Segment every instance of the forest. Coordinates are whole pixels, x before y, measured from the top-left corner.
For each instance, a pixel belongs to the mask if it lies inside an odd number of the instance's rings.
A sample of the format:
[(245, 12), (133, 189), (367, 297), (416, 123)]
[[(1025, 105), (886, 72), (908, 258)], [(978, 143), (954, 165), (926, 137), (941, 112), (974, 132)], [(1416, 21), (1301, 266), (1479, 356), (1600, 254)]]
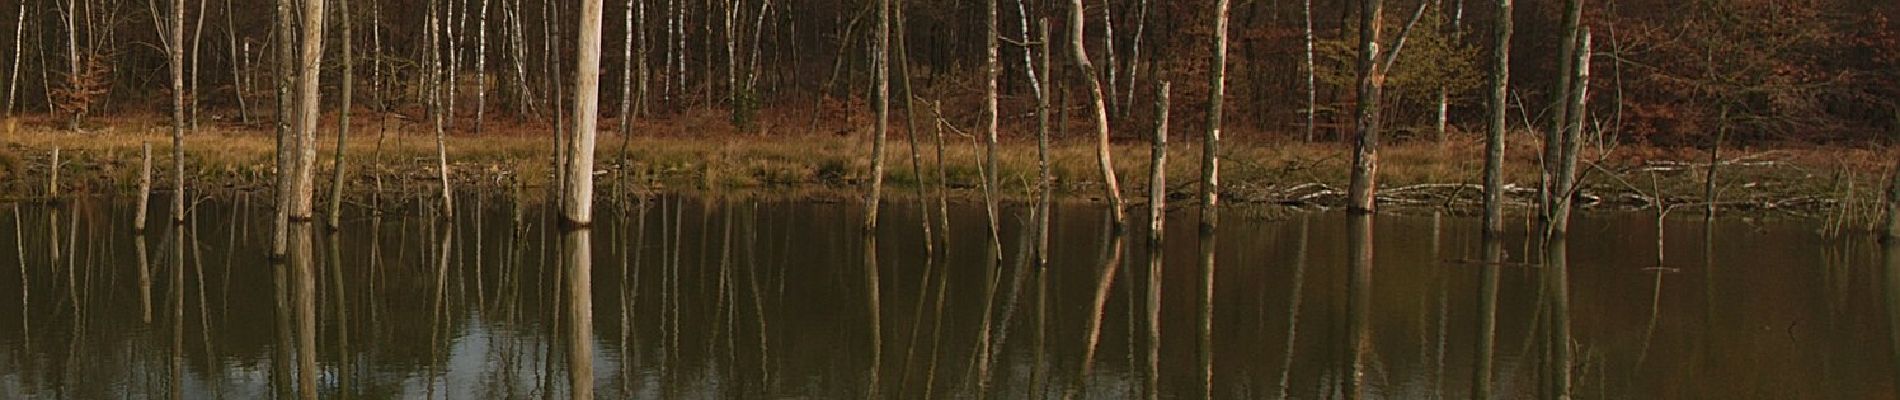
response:
[[(1749, 143), (1878, 141), (1900, 125), (1900, 30), (1891, 21), (1900, 5), (1870, 0), (1625, 0), (1585, 2), (1581, 22), (1597, 35), (1589, 117), (1592, 130), (1625, 142), (1677, 145), (1705, 143), (1718, 126), (1732, 126), (1732, 139)], [(602, 62), (603, 116), (610, 118), (639, 115), (661, 119), (710, 109), (728, 117), (735, 131), (795, 135), (811, 121), (760, 125), (760, 118), (866, 121), (877, 24), (871, 1), (639, 0), (606, 2)], [(340, 97), (344, 22), (355, 26), (348, 43), (359, 88), (350, 94), (361, 112), (424, 117), (429, 87), (440, 86), (451, 134), (482, 135), (489, 120), (546, 126), (555, 122), (573, 61), (578, 11), (572, 2), (507, 0), (334, 0), (324, 20), (323, 101), (334, 105)], [(165, 29), (171, 1), (20, 0), (0, 11), (5, 115), (54, 117), (55, 126), (84, 128), (92, 117), (162, 115), (169, 108)], [(1345, 139), (1351, 125), (1359, 1), (1250, 1), (1233, 5), (1227, 99), (1229, 129), (1239, 138)], [(1498, 2), (1453, 0), (1387, 0), (1386, 32), (1409, 32), (1383, 90), (1384, 118), (1398, 136), (1423, 138), (1482, 129), (1485, 71)], [(1212, 31), (1211, 1), (1085, 1), (1085, 46), (1105, 90), (1117, 136), (1142, 136), (1156, 81), (1171, 80), (1177, 98), (1206, 99)], [(257, 0), (193, 0), (183, 3), (187, 117), (194, 123), (258, 123), (271, 119), (281, 53), (270, 3)], [(892, 6), (896, 97), (944, 102), (944, 112), (964, 123), (979, 117), (986, 4), (981, 1), (899, 0)], [(1510, 87), (1513, 127), (1542, 126), (1553, 114), (1564, 1), (1519, 4)], [(1068, 33), (1067, 1), (1002, 0), (997, 9), (1004, 125), (1029, 126), (1035, 83), (1024, 68), (1041, 22), (1056, 33)], [(1055, 57), (1049, 84), (1059, 114), (1080, 108), (1088, 97), (1068, 57)], [(1180, 132), (1198, 131), (1205, 103), (1175, 101)], [(1066, 55), (1070, 40), (1057, 34), (1053, 54)], [(433, 80), (427, 67), (434, 56), (442, 67)], [(1027, 129), (1006, 129), (1004, 135), (1027, 137)]]

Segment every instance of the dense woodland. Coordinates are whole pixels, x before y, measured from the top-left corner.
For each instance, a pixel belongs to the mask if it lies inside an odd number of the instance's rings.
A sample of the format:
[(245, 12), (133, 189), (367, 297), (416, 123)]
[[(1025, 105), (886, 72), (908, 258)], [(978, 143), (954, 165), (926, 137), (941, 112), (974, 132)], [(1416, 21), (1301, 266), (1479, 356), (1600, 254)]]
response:
[[(1583, 24), (1596, 35), (1587, 126), (1611, 139), (1660, 144), (1699, 144), (1723, 125), (1737, 141), (1876, 141), (1900, 126), (1900, 27), (1895, 26), (1900, 3), (1866, 0), (1619, 0), (1584, 2)], [(712, 0), (607, 1), (603, 38), (601, 111), (611, 131), (622, 113), (660, 118), (707, 110), (730, 116), (734, 127), (757, 131), (760, 118), (805, 119), (868, 125), (878, 16), (871, 1)], [(451, 132), (474, 135), (490, 129), (464, 120), (554, 123), (570, 90), (578, 11), (574, 2), (506, 0), (329, 0), (322, 82), (325, 109), (335, 109), (342, 70), (340, 23), (353, 24), (354, 101), (360, 112), (389, 112), (424, 120), (428, 89), (442, 81)], [(0, 74), (7, 116), (34, 115), (83, 129), (89, 117), (159, 115), (171, 109), (163, 31), (172, 1), (18, 0), (0, 10)], [(1345, 139), (1351, 134), (1360, 1), (1249, 1), (1232, 5), (1226, 120), (1235, 137)], [(1212, 0), (1086, 2), (1086, 45), (1121, 137), (1140, 137), (1150, 124), (1155, 82), (1170, 80), (1176, 100), (1176, 132), (1197, 132), (1204, 123), (1213, 32)], [(1484, 80), (1498, 2), (1469, 0), (1392, 0), (1385, 3), (1384, 32), (1407, 32), (1384, 88), (1381, 108), (1389, 136), (1401, 139), (1484, 131)], [(273, 119), (281, 43), (274, 38), (272, 3), (260, 0), (188, 0), (182, 33), (191, 121), (262, 124)], [(986, 1), (898, 0), (893, 5), (893, 97), (916, 99), (920, 115), (937, 99), (950, 119), (975, 125), (983, 95)], [(1025, 66), (1043, 20), (1055, 34), (1051, 102), (1082, 126), (1089, 97), (1068, 54), (1069, 1), (1000, 0), (1002, 122), (1011, 127), (1032, 125), (1035, 96)], [(1544, 126), (1555, 103), (1564, 1), (1535, 1), (1517, 5), (1510, 92), (1513, 129)], [(1004, 129), (1006, 136), (1029, 137), (1028, 129)], [(1078, 127), (1061, 126), (1056, 135), (1080, 135)], [(443, 70), (429, 74), (430, 57), (438, 57)], [(774, 134), (807, 122), (782, 121)]]

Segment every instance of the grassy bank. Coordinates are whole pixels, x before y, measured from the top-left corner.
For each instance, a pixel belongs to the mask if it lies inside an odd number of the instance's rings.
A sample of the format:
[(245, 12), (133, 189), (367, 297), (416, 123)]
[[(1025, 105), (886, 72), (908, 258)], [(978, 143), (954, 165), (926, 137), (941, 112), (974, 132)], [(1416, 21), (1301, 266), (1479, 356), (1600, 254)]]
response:
[[(757, 136), (636, 135), (624, 148), (620, 136), (607, 133), (599, 141), (600, 181), (609, 191), (633, 188), (660, 190), (753, 190), (855, 193), (868, 176), (869, 142), (861, 138), (829, 134)], [(1718, 205), (1726, 209), (1781, 212), (1861, 223), (1876, 219), (1889, 149), (1807, 148), (1725, 150), (1718, 175)], [(50, 150), (61, 147), (60, 189), (65, 196), (124, 195), (136, 190), (140, 143), (153, 143), (159, 191), (169, 189), (170, 138), (156, 125), (75, 133), (28, 129), (9, 135), (0, 149), (0, 197), (17, 200), (46, 198)], [(1235, 201), (1302, 206), (1328, 206), (1341, 203), (1350, 160), (1347, 144), (1249, 141), (1242, 137), (1224, 148), (1223, 191)], [(1704, 150), (1624, 146), (1586, 151), (1585, 208), (1639, 208), (1660, 202), (1673, 207), (1700, 206), (1708, 162)], [(1382, 148), (1380, 178), (1384, 204), (1468, 210), (1477, 204), (1483, 146), (1476, 137), (1461, 136), (1447, 143), (1402, 142)], [(452, 178), (460, 188), (483, 190), (545, 187), (552, 181), (552, 146), (546, 136), (517, 133), (452, 137), (449, 144)], [(188, 182), (207, 196), (246, 191), (267, 191), (273, 182), (275, 140), (267, 130), (204, 129), (186, 138)], [(435, 187), (433, 137), (416, 130), (383, 130), (360, 127), (350, 141), (348, 197)], [(1086, 200), (1100, 195), (1100, 183), (1090, 142), (1067, 137), (1052, 146), (1052, 163), (1059, 189)], [(979, 194), (981, 147), (970, 137), (946, 136), (943, 151), (943, 170), (954, 197)], [(888, 182), (904, 194), (923, 184), (936, 185), (937, 148), (929, 138), (919, 138), (924, 174), (912, 169), (910, 149), (901, 135), (893, 135)], [(1035, 143), (1016, 139), (1004, 143), (999, 156), (1004, 196), (1028, 196), (1037, 170)], [(1514, 203), (1527, 204), (1537, 185), (1537, 143), (1527, 135), (1514, 136), (1506, 173)], [(1149, 148), (1141, 141), (1115, 145), (1117, 171), (1129, 196), (1145, 192)], [(1172, 192), (1183, 198), (1198, 186), (1198, 145), (1180, 138), (1171, 149), (1169, 171)], [(320, 183), (327, 186), (334, 137), (324, 136), (319, 154)]]

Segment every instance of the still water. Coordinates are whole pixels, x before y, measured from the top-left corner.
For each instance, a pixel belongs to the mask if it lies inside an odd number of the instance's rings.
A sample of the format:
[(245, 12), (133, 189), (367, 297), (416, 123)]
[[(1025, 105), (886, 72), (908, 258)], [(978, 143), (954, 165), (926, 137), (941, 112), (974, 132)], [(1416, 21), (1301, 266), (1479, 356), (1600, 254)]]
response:
[[(876, 239), (861, 236), (855, 204), (744, 198), (658, 197), (604, 209), (593, 230), (565, 233), (553, 228), (548, 209), (491, 199), (465, 198), (452, 224), (427, 209), (352, 216), (339, 233), (304, 227), (289, 234), (286, 258), (274, 264), (267, 199), (202, 204), (186, 225), (134, 235), (130, 207), (108, 201), (0, 207), (0, 399), (517, 398), (1551, 398), (1895, 398), (1895, 350), (1900, 344), (1900, 255), (1867, 239), (1823, 239), (1813, 223), (1672, 219), (1660, 224), (1645, 214), (1583, 216), (1567, 241), (1527, 240), (1521, 228), (1498, 242), (1482, 241), (1473, 218), (1426, 215), (1356, 217), (1329, 213), (1267, 217), (1230, 216), (1216, 237), (1197, 236), (1191, 210), (1177, 213), (1158, 252), (1139, 228), (1125, 239), (1106, 233), (1102, 208), (1056, 206), (1046, 266), (1038, 266), (1030, 207), (1007, 208), (1000, 256), (991, 251), (980, 205), (952, 205), (948, 236), (925, 241), (914, 202), (890, 201)], [(926, 256), (927, 242), (945, 255)]]

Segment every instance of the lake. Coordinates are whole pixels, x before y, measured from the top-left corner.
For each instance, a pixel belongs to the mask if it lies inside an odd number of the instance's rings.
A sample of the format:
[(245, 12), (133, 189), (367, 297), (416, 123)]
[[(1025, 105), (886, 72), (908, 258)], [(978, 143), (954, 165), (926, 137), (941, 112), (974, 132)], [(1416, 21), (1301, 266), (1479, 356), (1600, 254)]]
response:
[(183, 227), (162, 225), (140, 237), (130, 229), (133, 206), (106, 200), (0, 206), (0, 399), (513, 398), (1225, 398), (1895, 398), (1900, 344), (1900, 251), (1864, 237), (1824, 238), (1818, 222), (1673, 217), (1660, 223), (1647, 213), (1580, 214), (1567, 240), (1534, 239), (1518, 220), (1500, 242), (1483, 240), (1474, 217), (1414, 213), (1363, 218), (1337, 213), (1283, 214), (1232, 208), (1216, 236), (1198, 236), (1192, 206), (1172, 214), (1163, 247), (1150, 246), (1145, 228), (1111, 236), (1102, 208), (1074, 203), (1054, 207), (1046, 266), (1037, 263), (1033, 206), (1006, 205), (995, 254), (980, 203), (951, 204), (948, 233), (940, 226), (927, 241), (914, 200), (890, 200), (875, 237), (860, 234), (860, 204), (788, 199), (665, 196), (603, 206), (593, 229), (563, 233), (547, 208), (490, 197), (462, 197), (454, 222), (413, 204), (378, 216), (351, 213), (338, 233), (302, 226), (287, 235), (287, 257), (273, 263), (270, 201), (263, 197), (202, 202)]

